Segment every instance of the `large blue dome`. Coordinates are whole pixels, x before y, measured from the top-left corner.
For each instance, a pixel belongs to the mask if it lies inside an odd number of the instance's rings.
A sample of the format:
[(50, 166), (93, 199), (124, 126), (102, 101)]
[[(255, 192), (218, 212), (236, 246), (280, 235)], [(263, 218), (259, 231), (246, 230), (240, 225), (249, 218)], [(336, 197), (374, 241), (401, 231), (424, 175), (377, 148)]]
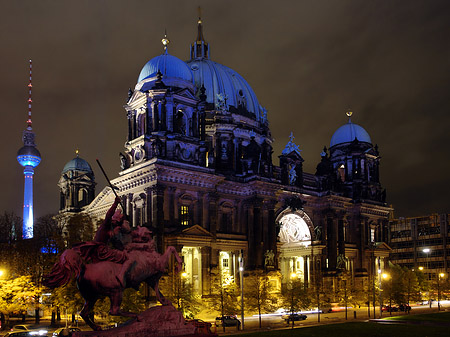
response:
[(142, 69), (138, 78), (138, 82), (142, 81), (142, 80), (156, 76), (157, 72), (159, 71), (163, 74), (163, 79), (168, 77), (181, 79), (193, 83), (193, 77), (192, 73), (190, 69), (186, 64), (186, 63), (176, 57), (169, 54), (168, 55), (167, 51), (163, 54), (155, 57), (146, 63)]
[(195, 85), (199, 88), (203, 85), (206, 90), (206, 99), (208, 103), (214, 103), (217, 110), (220, 106), (221, 100), (226, 99), (226, 105), (237, 108), (242, 104), (250, 112), (255, 114), (258, 120), (260, 118), (261, 108), (253, 90), (244, 78), (235, 71), (223, 65), (206, 58), (196, 58), (187, 62), (194, 76)]
[(77, 155), (77, 157), (76, 157), (67, 163), (64, 167), (62, 171), (62, 175), (63, 174), (69, 171), (82, 171), (88, 173), (93, 173), (93, 172), (88, 162), (81, 158)]
[(348, 123), (340, 127), (332, 136), (330, 144), (330, 148), (336, 145), (345, 143), (349, 143), (356, 139), (359, 141), (369, 143), (371, 144), (371, 139), (369, 135), (365, 129), (358, 125), (353, 123), (349, 119)]

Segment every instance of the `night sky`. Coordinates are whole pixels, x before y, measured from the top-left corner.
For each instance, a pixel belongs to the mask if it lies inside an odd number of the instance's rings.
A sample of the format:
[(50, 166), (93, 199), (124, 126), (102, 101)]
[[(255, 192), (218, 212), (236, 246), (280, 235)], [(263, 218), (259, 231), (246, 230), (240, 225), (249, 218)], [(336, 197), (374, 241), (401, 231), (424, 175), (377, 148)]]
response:
[(367, 1), (363, 0), (222, 1), (84, 0), (69, 1), (29, 0), (0, 0), (0, 55), (1, 147), (2, 161), (0, 174), (2, 187), (0, 212), (13, 211), (21, 216), (23, 199), (23, 172), (16, 160), (16, 152), (22, 145), (22, 131), (26, 128), (28, 88), (28, 60), (33, 59), (33, 127), (42, 161), (35, 171), (34, 192), (35, 217), (57, 212), (59, 208), (59, 191), (57, 184), (63, 166), (75, 156), (75, 150), (79, 149), (81, 157), (90, 163), (96, 175), (98, 194), (106, 184), (95, 162), (98, 157), (111, 178), (116, 177), (119, 170), (119, 152), (123, 151), (127, 128), (124, 106), (129, 86), (134, 88), (141, 68), (147, 61), (163, 52), (161, 41), (165, 29), (170, 40), (169, 53), (183, 60), (189, 58), (189, 46), (197, 34), (197, 7), (201, 5), (205, 39), (210, 45), (212, 59), (235, 70), (250, 83), (261, 105), (266, 106), (274, 143), (274, 163), (278, 165), (278, 159), (291, 131), (302, 151), (305, 172), (314, 173), (323, 147), (328, 146), (333, 133), (348, 120), (344, 112), (353, 110), (352, 122), (363, 126), (380, 149), (381, 158), (381, 182), (387, 190), (387, 201), (394, 206), (396, 216), (414, 216), (450, 212), (450, 135), (450, 0)]

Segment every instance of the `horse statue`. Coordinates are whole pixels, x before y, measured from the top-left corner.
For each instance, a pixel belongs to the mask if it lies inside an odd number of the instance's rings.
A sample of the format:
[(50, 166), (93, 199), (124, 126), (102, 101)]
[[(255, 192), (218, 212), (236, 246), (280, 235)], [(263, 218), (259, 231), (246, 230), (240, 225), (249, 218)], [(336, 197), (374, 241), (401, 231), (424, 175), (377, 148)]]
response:
[[(171, 255), (174, 255), (177, 264), (175, 268), (177, 273), (181, 271), (183, 262), (173, 246), (168, 246), (163, 255), (155, 251), (155, 244), (148, 229), (144, 227), (139, 227), (131, 232), (132, 241), (124, 246), (124, 253), (127, 259), (123, 264), (106, 260), (87, 263), (82, 249), (90, 246), (88, 242), (66, 250), (55, 264), (49, 274), (44, 277), (43, 284), (51, 289), (67, 284), (74, 273), (80, 293), (86, 302), (79, 314), (92, 329), (98, 331), (102, 328), (94, 323), (92, 311), (97, 300), (102, 297), (109, 297), (111, 304), (109, 314), (131, 317), (137, 317), (136, 313), (120, 311), (124, 288), (133, 288), (138, 290), (141, 283), (145, 282), (155, 291), (157, 300), (163, 305), (171, 305), (170, 301), (165, 298), (159, 289), (158, 283), (168, 265)], [(125, 275), (123, 279), (118, 275)]]

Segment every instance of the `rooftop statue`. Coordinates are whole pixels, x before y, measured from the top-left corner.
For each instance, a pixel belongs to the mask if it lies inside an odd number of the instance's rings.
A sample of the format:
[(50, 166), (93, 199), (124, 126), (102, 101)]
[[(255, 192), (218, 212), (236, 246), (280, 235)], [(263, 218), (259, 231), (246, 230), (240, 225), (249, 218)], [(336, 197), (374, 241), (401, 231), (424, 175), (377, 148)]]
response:
[(125, 312), (120, 310), (124, 288), (133, 288), (137, 290), (142, 282), (145, 282), (154, 289), (158, 300), (164, 307), (172, 304), (163, 296), (158, 287), (158, 283), (169, 262), (171, 255), (174, 255), (176, 262), (176, 273), (182, 269), (182, 261), (174, 247), (169, 246), (162, 255), (157, 252), (151, 235), (151, 231), (144, 227), (138, 227), (132, 230), (124, 216), (120, 211), (115, 211), (121, 199), (117, 196), (115, 201), (107, 213), (105, 220), (98, 230), (93, 241), (79, 244), (70, 249), (65, 250), (53, 267), (50, 273), (44, 277), (43, 284), (51, 289), (67, 284), (74, 274), (77, 284), (85, 303), (80, 315), (93, 330), (101, 330), (100, 326), (94, 323), (92, 311), (97, 300), (102, 297), (107, 296), (111, 300), (110, 314), (131, 317), (138, 317), (137, 313)]

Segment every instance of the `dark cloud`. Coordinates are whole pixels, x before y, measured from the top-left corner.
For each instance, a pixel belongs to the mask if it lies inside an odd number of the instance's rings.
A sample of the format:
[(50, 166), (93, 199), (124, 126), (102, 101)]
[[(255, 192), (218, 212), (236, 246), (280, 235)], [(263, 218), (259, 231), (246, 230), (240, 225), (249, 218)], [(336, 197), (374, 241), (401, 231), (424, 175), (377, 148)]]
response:
[(2, 209), (21, 212), (23, 176), (14, 155), (21, 146), (21, 133), (25, 126), (27, 107), (28, 58), (32, 58), (34, 67), (33, 119), (37, 145), (43, 160), (35, 172), (35, 214), (39, 216), (59, 210), (57, 181), (64, 164), (75, 156), (75, 149), (79, 148), (81, 156), (90, 162), (96, 172), (99, 192), (106, 183), (95, 165), (95, 158), (100, 158), (111, 177), (119, 171), (118, 151), (122, 151), (126, 133), (126, 121), (123, 108), (128, 88), (134, 86), (141, 68), (148, 60), (162, 52), (160, 41), (166, 28), (171, 42), (169, 52), (182, 59), (188, 59), (189, 45), (196, 36), (197, 5), (202, 5), (205, 37), (210, 44), (212, 59), (234, 69), (244, 76), (254, 89), (261, 104), (269, 110), (269, 119), (275, 142), (275, 163), (292, 130), (305, 158), (305, 169), (313, 173), (323, 146), (328, 146), (333, 132), (346, 121), (345, 112), (348, 107), (355, 111), (352, 121), (364, 127), (379, 146), (382, 157), (381, 179), (388, 191), (388, 201), (394, 205), (398, 215), (407, 216), (449, 211), (450, 168), (449, 133), (450, 45), (448, 41), (450, 10), (447, 0), (421, 1), (275, 1), (117, 1), (37, 1), (25, 0), (0, 2), (0, 40), (2, 44), (0, 90), (2, 106), (1, 145)]

